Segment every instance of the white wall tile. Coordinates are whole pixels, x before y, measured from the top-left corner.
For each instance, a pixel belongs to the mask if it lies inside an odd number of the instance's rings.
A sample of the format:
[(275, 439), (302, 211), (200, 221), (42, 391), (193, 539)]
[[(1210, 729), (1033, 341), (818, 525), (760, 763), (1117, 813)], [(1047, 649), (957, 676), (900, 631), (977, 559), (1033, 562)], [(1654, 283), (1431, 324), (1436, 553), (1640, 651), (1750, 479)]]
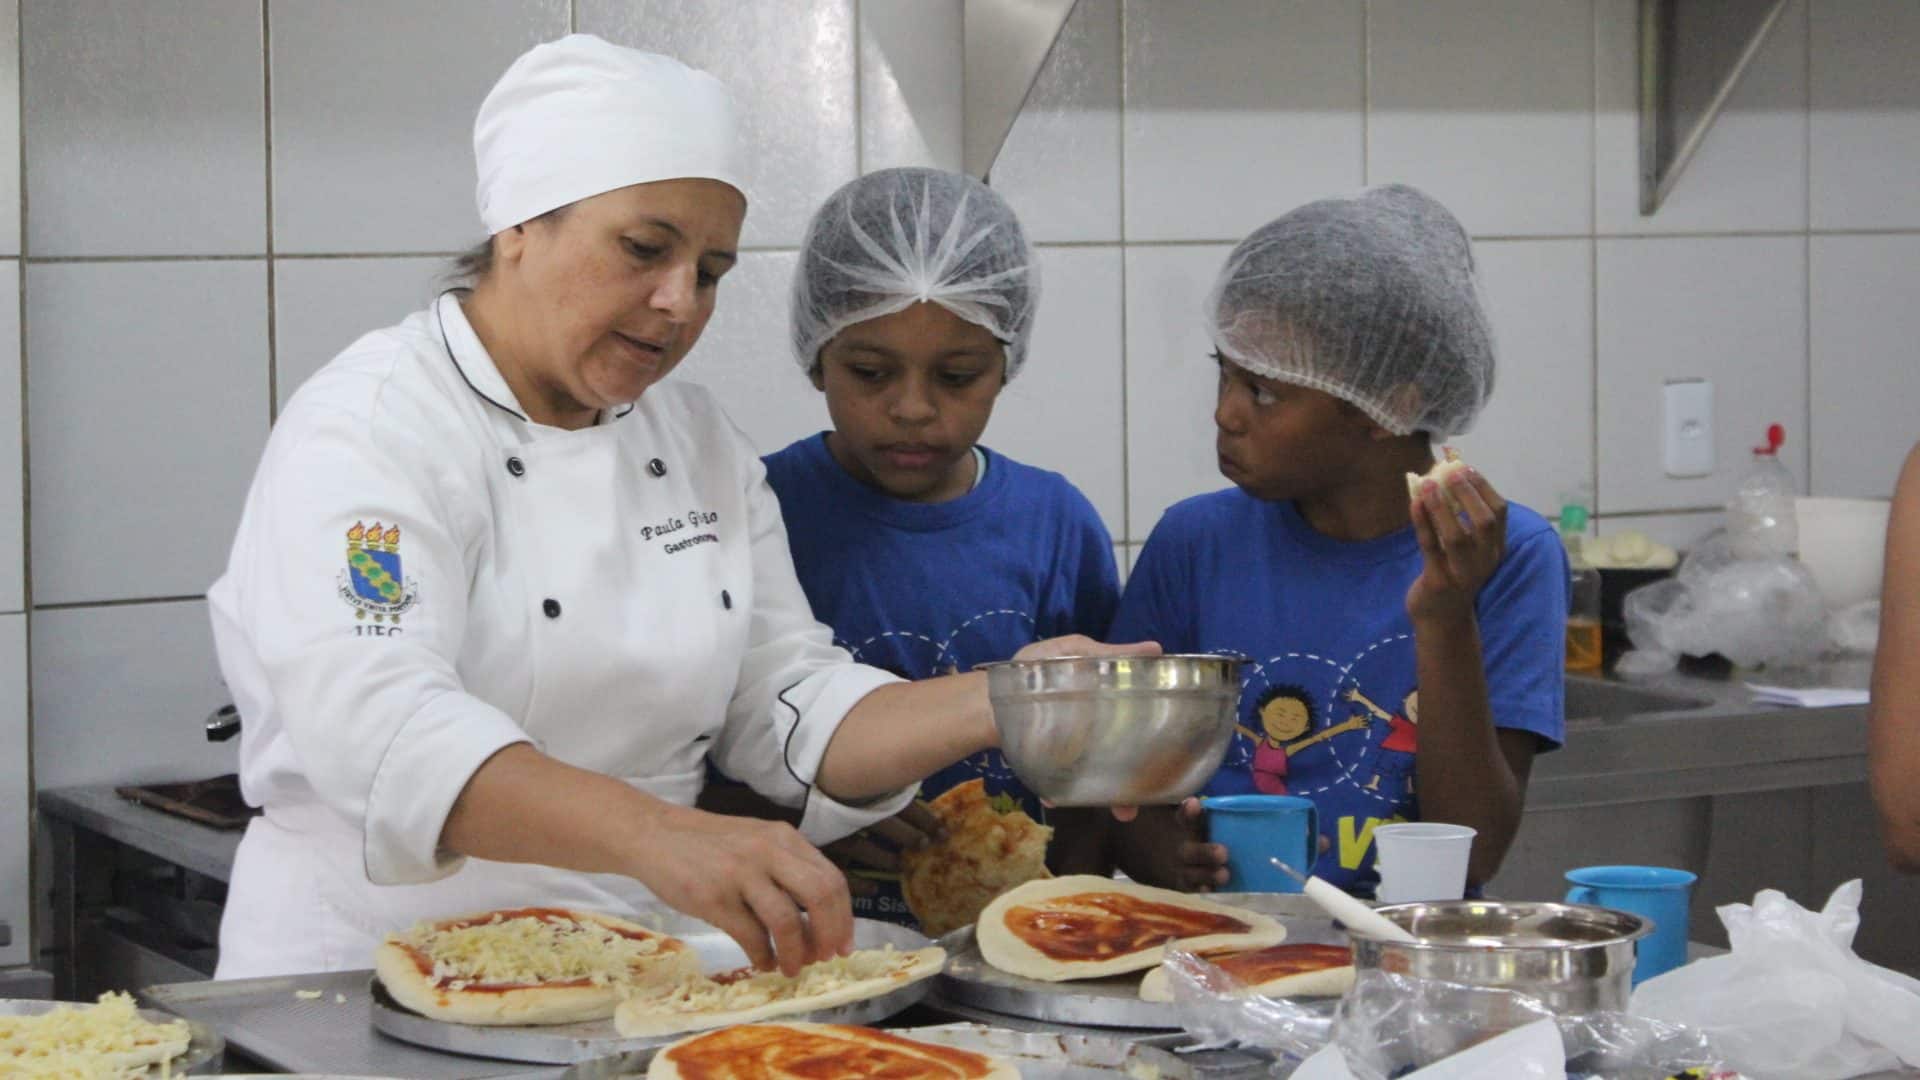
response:
[[(1599, 418), (1598, 509), (1603, 512), (1690, 509), (1723, 506), (1751, 464), (1750, 448), (1761, 441), (1768, 423), (1783, 422), (1789, 437), (1781, 458), (1803, 487), (1807, 476), (1806, 315), (1807, 284), (1804, 240), (1797, 237), (1620, 239), (1599, 241), (1597, 294)], [(1662, 387), (1665, 380), (1704, 377), (1714, 383), (1715, 472), (1706, 478), (1680, 479), (1666, 477), (1661, 454)]]
[(28, 423), (32, 450), (32, 576), (36, 604), (202, 594), (224, 565), (249, 481), (267, 432), (266, 270), (262, 261), (35, 264), (27, 270), (29, 401)]
[(1125, 7), (1125, 234), (1131, 240), (1234, 240), (1303, 202), (1360, 187), (1363, 181), (1363, 4), (1358, 0), (1279, 4), (1266, 0), (1214, 0), (1201, 4), (1167, 0), (1127, 0)]
[(1920, 5), (1908, 0), (1814, 0), (1811, 9), (1811, 142), (1812, 222), (1814, 228), (1920, 228), (1920, 187), (1913, 179), (1920, 174), (1920, 69), (1913, 61), (1920, 48)]
[(1484, 241), (1474, 244), (1498, 349), (1494, 394), (1471, 434), (1450, 440), (1511, 500), (1526, 504), (1552, 519), (1557, 513), (1562, 496), (1593, 480), (1593, 395), (1592, 242), (1587, 240)]
[(24, 527), (19, 314), (19, 263), (15, 260), (0, 260), (0, 612), (19, 611), (24, 608)]
[(471, 245), (486, 235), (474, 203), (473, 121), (486, 92), (519, 54), (536, 44), (565, 34), (568, 20), (567, 0), (282, 0), (270, 0), (275, 251), (313, 252), (451, 251)]
[(1635, 530), (1683, 553), (1710, 532), (1725, 525), (1724, 512), (1717, 510), (1700, 512), (1661, 514), (1634, 514), (1619, 516), (1603, 516), (1594, 520), (1597, 535), (1608, 536)]
[(1003, 388), (983, 440), (990, 447), (1029, 465), (1062, 473), (1090, 499), (1115, 540), (1126, 540), (1124, 505), (1123, 345), (1119, 315), (1123, 305), (1121, 248), (1040, 248), (1043, 289), (1027, 363), (1017, 378)]
[(19, 0), (0, 0), (0, 255), (12, 255), (20, 252), (20, 97)]
[(1127, 454), (1129, 541), (1143, 542), (1166, 509), (1181, 498), (1226, 487), (1229, 483), (1218, 471), (1212, 415), (1217, 393), (1217, 369), (1209, 357), (1213, 347), (1200, 317), (1204, 296), (1230, 249), (1225, 245), (1135, 247), (1126, 252)]
[(857, 174), (853, 0), (758, 0), (748, 5), (732, 0), (576, 0), (578, 29), (630, 46), (663, 52), (711, 72), (730, 87), (739, 116), (741, 138), (750, 149), (745, 166), (751, 204), (741, 242), (754, 246), (798, 246), (809, 217), (827, 195)]
[(193, 601), (40, 611), (33, 613), (34, 762), (36, 786), (42, 790), (69, 786), (202, 779), (235, 770), (238, 742), (207, 743), (202, 731), (205, 716), (233, 698), (220, 679), (205, 602)]
[(959, 171), (962, 163), (962, 0), (862, 0), (859, 6), (861, 173), (897, 166), (924, 166)]
[(763, 454), (779, 450), (794, 441), (831, 427), (822, 393), (814, 388), (794, 358), (789, 334), (790, 289), (798, 255), (792, 252), (749, 252), (743, 253), (739, 264), (723, 278), (717, 311), (698, 344), (672, 376), (705, 385), (714, 391), (728, 415), (740, 426)]
[(12, 945), (0, 946), (0, 968), (27, 963), (30, 957), (31, 875), (29, 822), (33, 803), (29, 783), (27, 711), (26, 616), (22, 614), (0, 615), (0, 746), (7, 750), (0, 754), (0, 920), (12, 928)]
[(25, 120), (29, 244), (33, 256), (261, 253), (265, 246), (265, 138), (260, 3), (256, 0), (184, 0), (155, 4), (102, 0), (27, 0), (22, 14)]
[(1881, 497), (1890, 495), (1906, 452), (1920, 439), (1920, 414), (1915, 411), (1916, 389), (1920, 389), (1920, 247), (1920, 235), (1891, 236), (1815, 236), (1811, 242), (1811, 481), (1812, 494)]
[(1805, 229), (1807, 221), (1806, 152), (1806, 11), (1803, 0), (1792, 0), (1660, 210), (1649, 219), (1639, 214), (1637, 86), (1637, 0), (1596, 0), (1596, 174), (1597, 224), (1601, 233), (1721, 232)]
[(1079, 0), (1060, 33), (989, 174), (993, 186), (1005, 195), (1036, 242), (1117, 242), (1121, 236), (1121, 0)]
[(1116, 569), (1123, 587), (1129, 575), (1137, 545), (1115, 543), (1113, 548)]
[(276, 259), (274, 265), (276, 404), (282, 408), (303, 382), (338, 353), (367, 332), (396, 324), (405, 316), (426, 307), (441, 290), (442, 276), (451, 266), (445, 258), (376, 258), (372, 259)]
[(1406, 182), (1429, 192), (1452, 209), (1474, 235), (1585, 234), (1591, 227), (1592, 135), (1592, 0), (1494, 0), (1473, 4), (1436, 4), (1414, 0), (1373, 0), (1369, 9), (1368, 184)]

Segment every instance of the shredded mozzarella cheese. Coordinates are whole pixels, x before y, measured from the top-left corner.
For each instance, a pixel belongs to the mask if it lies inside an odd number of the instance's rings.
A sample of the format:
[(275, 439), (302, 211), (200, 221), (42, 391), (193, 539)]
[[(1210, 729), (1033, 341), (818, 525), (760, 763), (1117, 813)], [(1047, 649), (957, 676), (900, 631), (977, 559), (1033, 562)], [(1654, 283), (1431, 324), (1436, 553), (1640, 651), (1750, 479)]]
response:
[(757, 972), (732, 981), (718, 980), (706, 975), (692, 975), (658, 989), (634, 996), (643, 1001), (647, 1010), (674, 1013), (707, 1013), (730, 1012), (827, 992), (858, 982), (904, 974), (912, 959), (888, 945), (882, 949), (858, 950), (848, 955), (806, 965), (797, 976), (789, 977), (777, 971)]
[(186, 1052), (192, 1035), (185, 1021), (154, 1023), (141, 1017), (128, 993), (105, 993), (94, 1006), (64, 1007), (36, 1016), (0, 1016), (0, 1074), (44, 1080), (119, 1080), (146, 1075), (146, 1060), (168, 1061)]
[(423, 922), (397, 939), (416, 948), (433, 962), (433, 981), (456, 991), (472, 984), (532, 984), (586, 980), (597, 986), (629, 982), (642, 960), (659, 952), (662, 938), (630, 938), (594, 921), (551, 920), (530, 916), (507, 919), (497, 915), (490, 922), (445, 930)]

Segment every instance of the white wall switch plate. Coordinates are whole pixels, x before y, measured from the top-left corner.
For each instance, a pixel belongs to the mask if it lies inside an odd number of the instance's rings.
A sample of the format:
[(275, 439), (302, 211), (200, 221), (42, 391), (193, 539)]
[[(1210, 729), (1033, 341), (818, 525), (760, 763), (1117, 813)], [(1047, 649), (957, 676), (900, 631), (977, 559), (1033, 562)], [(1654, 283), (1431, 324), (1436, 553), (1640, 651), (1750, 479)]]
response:
[(1686, 478), (1709, 476), (1715, 468), (1712, 383), (1704, 378), (1668, 381), (1664, 386), (1663, 459), (1665, 472), (1669, 477)]

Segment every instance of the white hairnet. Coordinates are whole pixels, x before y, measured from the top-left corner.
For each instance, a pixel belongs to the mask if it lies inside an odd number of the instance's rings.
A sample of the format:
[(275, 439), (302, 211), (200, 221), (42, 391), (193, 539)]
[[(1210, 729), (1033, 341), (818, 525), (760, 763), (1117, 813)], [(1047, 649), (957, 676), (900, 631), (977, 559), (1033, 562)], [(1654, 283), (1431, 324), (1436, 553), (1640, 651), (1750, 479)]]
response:
[(814, 215), (802, 246), (794, 280), (791, 320), (796, 360), (811, 372), (821, 347), (848, 326), (906, 309), (916, 302), (930, 301), (991, 332), (1004, 346), (1007, 379), (1012, 379), (1024, 362), (1039, 292), (1039, 269), (1033, 251), (1011, 207), (997, 193), (970, 176), (927, 168), (894, 168), (862, 176), (834, 192)]
[(482, 102), (474, 127), (478, 210), (490, 236), (583, 198), (635, 184), (681, 178), (711, 178), (728, 184), (744, 194), (732, 107), (725, 87), (714, 77), (665, 56), (614, 45), (590, 34), (574, 34), (535, 47), (515, 60)]
[(1443, 437), (1467, 431), (1492, 391), (1495, 364), (1493, 334), (1480, 297), (1472, 251), (1466, 231), (1446, 208), (1415, 188), (1395, 185), (1306, 204), (1255, 231), (1233, 250), (1208, 298), (1204, 312), (1215, 344), (1228, 360), (1258, 375), (1323, 391), (1352, 403), (1385, 428), (1399, 435), (1420, 431)]

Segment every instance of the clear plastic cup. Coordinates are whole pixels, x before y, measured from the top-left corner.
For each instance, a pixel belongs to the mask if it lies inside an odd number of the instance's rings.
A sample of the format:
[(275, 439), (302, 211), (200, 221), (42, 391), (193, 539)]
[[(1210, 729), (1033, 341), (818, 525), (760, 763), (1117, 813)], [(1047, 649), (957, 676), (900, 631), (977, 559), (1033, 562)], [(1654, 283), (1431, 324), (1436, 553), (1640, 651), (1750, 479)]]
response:
[(1471, 850), (1476, 831), (1472, 827), (1438, 823), (1396, 823), (1376, 827), (1373, 833), (1377, 870), (1381, 878), (1377, 899), (1383, 903), (1463, 899)]

